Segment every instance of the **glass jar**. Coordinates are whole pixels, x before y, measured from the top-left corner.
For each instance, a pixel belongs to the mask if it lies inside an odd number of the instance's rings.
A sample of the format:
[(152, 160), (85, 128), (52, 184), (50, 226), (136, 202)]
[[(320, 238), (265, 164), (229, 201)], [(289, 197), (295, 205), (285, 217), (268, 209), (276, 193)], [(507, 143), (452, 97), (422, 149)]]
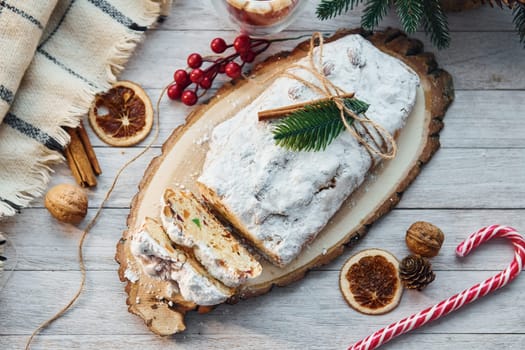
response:
[(213, 0), (213, 3), (218, 11), (219, 16), (226, 19), (242, 32), (254, 36), (262, 36), (274, 34), (281, 31), (289, 25), (298, 15), (302, 6), (306, 4), (306, 0)]

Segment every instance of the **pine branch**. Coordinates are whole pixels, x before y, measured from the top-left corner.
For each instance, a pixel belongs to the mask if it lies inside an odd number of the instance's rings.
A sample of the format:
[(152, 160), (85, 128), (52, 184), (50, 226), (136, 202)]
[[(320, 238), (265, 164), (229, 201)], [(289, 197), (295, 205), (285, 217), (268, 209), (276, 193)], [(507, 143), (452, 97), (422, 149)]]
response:
[(413, 33), (417, 30), (423, 16), (423, 2), (419, 0), (397, 0), (396, 3), (397, 7), (397, 11), (402, 24), (405, 31), (409, 33)]
[(376, 27), (383, 18), (387, 13), (390, 5), (390, 0), (368, 0), (367, 4), (362, 16), (361, 21), (363, 28), (371, 30)]
[(324, 20), (332, 18), (342, 14), (354, 9), (359, 3), (364, 0), (322, 0), (316, 9), (316, 14), (319, 19)]
[(439, 0), (423, 0), (423, 23), (426, 33), (430, 35), (432, 43), (438, 47), (438, 49), (442, 49), (448, 47), (450, 42), (450, 38), (447, 18), (441, 7)]
[(520, 42), (524, 44), (525, 46), (525, 4), (518, 4), (514, 6), (513, 13), (514, 17), (513, 21), (520, 37)]
[[(345, 128), (340, 115), (340, 111), (332, 100), (321, 103), (307, 106), (303, 109), (291, 114), (277, 123), (273, 132), (276, 144), (282, 147), (295, 151), (317, 151), (324, 150)], [(369, 104), (354, 98), (349, 98), (344, 100), (345, 105), (355, 113), (360, 115), (368, 110)], [(346, 116), (348, 123), (350, 124), (354, 121), (350, 116)]]
[(344, 126), (340, 119), (339, 111), (333, 103), (329, 103), (331, 104), (304, 108), (306, 109), (294, 113), (280, 122), (276, 127), (274, 131), (274, 137), (276, 144), (294, 151), (315, 151), (324, 150), (328, 144), (332, 142), (344, 129)]

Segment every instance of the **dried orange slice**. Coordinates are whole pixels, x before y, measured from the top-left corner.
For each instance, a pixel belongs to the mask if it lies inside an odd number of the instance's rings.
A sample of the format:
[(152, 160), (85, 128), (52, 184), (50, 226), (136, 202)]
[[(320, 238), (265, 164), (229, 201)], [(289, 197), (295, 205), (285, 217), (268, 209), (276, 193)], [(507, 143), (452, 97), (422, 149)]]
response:
[(382, 314), (390, 311), (398, 305), (403, 292), (403, 288), (400, 280), (398, 271), (399, 267), (399, 262), (393, 255), (383, 250), (377, 249), (368, 249), (358, 253), (347, 260), (342, 269), (340, 275), (340, 288), (343, 295), (349, 305), (358, 311), (367, 314)]
[(119, 81), (112, 86), (107, 92), (96, 95), (93, 103), (89, 111), (89, 121), (94, 131), (101, 140), (110, 145), (122, 147), (135, 145), (144, 139), (150, 133), (153, 123), (153, 107), (150, 99), (144, 90), (138, 85), (129, 81)]

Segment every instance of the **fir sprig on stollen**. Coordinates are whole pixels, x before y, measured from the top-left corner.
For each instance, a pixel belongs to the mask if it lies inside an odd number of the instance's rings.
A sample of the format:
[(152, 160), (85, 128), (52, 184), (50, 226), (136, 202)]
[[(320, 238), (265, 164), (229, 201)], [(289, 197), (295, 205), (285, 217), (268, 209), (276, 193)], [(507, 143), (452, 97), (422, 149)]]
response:
[[(313, 105), (308, 105), (301, 109), (290, 114), (276, 123), (273, 131), (274, 139), (277, 145), (293, 151), (318, 151), (325, 150), (328, 145), (346, 128), (341, 118), (340, 111), (335, 102), (331, 100), (327, 100)], [(369, 104), (358, 99), (354, 98), (347, 98), (343, 100), (346, 107), (358, 115), (364, 113), (368, 110)], [(352, 124), (353, 119), (350, 115), (345, 115), (348, 124)]]

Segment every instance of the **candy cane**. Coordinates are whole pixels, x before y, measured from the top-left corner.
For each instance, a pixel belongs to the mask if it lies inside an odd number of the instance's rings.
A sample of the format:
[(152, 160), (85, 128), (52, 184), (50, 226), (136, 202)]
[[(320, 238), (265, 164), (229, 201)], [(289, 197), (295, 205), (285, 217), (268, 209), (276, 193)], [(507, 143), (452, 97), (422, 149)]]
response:
[(483, 243), (494, 238), (503, 237), (508, 239), (512, 242), (515, 251), (514, 258), (510, 265), (504, 270), (496, 275), (437, 304), (411, 316), (403, 319), (386, 327), (359, 341), (350, 347), (349, 350), (372, 350), (400, 335), (422, 326), (441, 317), (445, 316), (461, 307), (474, 301), (479, 298), (504, 286), (518, 276), (523, 267), (525, 259), (525, 239), (512, 228), (505, 226), (493, 225), (488, 227), (483, 228), (477, 232), (472, 234), (464, 241), (457, 246), (456, 250), (456, 254), (461, 257), (468, 255), (471, 251)]

